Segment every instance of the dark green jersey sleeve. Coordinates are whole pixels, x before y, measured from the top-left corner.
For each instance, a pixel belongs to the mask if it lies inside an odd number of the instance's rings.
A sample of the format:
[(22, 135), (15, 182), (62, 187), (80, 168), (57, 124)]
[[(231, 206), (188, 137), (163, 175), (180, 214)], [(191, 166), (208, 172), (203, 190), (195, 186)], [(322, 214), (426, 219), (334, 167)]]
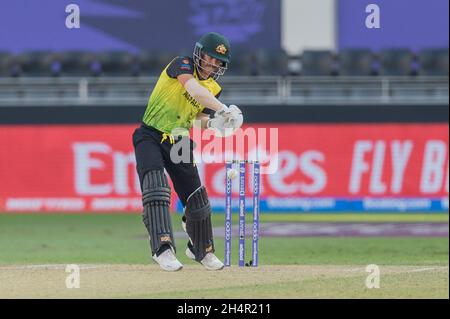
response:
[(177, 57), (171, 62), (166, 71), (168, 76), (172, 78), (177, 78), (179, 75), (184, 74), (194, 74), (194, 63), (191, 57)]

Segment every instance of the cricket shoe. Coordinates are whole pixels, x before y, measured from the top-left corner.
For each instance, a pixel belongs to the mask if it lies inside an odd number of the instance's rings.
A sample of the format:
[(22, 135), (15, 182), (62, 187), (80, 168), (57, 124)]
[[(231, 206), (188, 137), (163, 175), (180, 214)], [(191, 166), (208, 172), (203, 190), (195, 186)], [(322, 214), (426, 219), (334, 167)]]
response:
[[(224, 268), (224, 264), (212, 253), (207, 253), (203, 259), (199, 262), (208, 270), (212, 270), (212, 271), (216, 270), (220, 270)], [(195, 261), (195, 256), (193, 252), (191, 250), (189, 246), (186, 250), (186, 256), (191, 259)]]
[(160, 267), (166, 271), (171, 271), (171, 272), (180, 270), (184, 267), (183, 266), (178, 260), (174, 254), (174, 253), (171, 247), (171, 249), (167, 249), (162, 253), (158, 256), (156, 254), (152, 257), (160, 266)]
[[(224, 268), (224, 264), (212, 253), (208, 253), (200, 262), (207, 270), (220, 270)], [(192, 250), (193, 250), (192, 244), (190, 239), (189, 237), (188, 246), (186, 250), (186, 256), (191, 259), (195, 261), (195, 256)], [(186, 228), (186, 219), (184, 215), (182, 217), (182, 226), (183, 230), (187, 233)]]

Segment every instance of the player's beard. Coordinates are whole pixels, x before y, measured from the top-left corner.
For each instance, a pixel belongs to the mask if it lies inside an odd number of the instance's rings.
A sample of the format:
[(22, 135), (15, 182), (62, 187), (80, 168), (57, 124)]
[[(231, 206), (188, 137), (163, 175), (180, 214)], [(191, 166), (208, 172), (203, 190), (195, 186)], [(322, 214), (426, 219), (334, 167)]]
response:
[[(202, 58), (200, 58), (196, 64), (197, 71), (200, 76), (204, 79), (209, 79), (207, 78), (211, 77), (215, 80), (217, 80), (220, 76), (224, 75), (225, 71), (227, 70), (227, 66), (221, 66), (215, 65), (209, 62)], [(210, 71), (206, 70), (206, 68), (201, 64), (207, 64), (211, 70)]]
[(213, 79), (216, 75), (218, 70), (218, 68), (205, 68), (201, 66), (199, 66), (198, 70), (201, 78), (206, 80), (207, 79), (211, 77), (213, 77)]

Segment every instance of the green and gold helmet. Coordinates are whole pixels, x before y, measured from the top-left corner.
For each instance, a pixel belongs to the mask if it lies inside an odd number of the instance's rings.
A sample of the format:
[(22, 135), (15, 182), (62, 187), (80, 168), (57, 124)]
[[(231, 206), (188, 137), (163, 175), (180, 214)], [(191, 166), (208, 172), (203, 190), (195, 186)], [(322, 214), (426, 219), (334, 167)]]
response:
[(206, 54), (211, 57), (215, 58), (221, 61), (222, 65), (214, 72), (211, 75), (215, 80), (219, 78), (219, 76), (223, 75), (227, 69), (230, 62), (231, 56), (230, 47), (230, 43), (226, 37), (218, 33), (212, 32), (205, 35), (196, 43), (194, 51), (193, 59), (195, 64), (198, 69), (202, 69), (201, 62), (208, 63), (202, 58), (202, 54)]

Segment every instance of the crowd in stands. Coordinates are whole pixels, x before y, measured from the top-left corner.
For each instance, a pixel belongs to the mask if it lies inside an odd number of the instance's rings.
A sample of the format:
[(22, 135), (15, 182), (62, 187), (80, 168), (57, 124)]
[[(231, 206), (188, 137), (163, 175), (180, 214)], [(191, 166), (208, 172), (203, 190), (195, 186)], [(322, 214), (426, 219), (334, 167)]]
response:
[[(406, 49), (390, 49), (374, 52), (368, 49), (351, 49), (338, 52), (305, 50), (301, 55), (292, 56), (281, 50), (261, 50), (254, 52), (239, 50), (234, 51), (227, 75), (244, 76), (390, 76), (449, 76), (449, 52), (447, 47), (443, 49), (428, 49), (416, 52)], [(13, 54), (0, 50), (0, 77), (49, 77), (72, 76), (157, 76), (166, 65), (177, 55), (192, 55), (186, 51), (181, 53), (142, 51), (138, 53), (115, 51), (97, 53), (86, 51), (76, 51), (59, 53), (53, 52), (27, 52), (19, 54)]]

